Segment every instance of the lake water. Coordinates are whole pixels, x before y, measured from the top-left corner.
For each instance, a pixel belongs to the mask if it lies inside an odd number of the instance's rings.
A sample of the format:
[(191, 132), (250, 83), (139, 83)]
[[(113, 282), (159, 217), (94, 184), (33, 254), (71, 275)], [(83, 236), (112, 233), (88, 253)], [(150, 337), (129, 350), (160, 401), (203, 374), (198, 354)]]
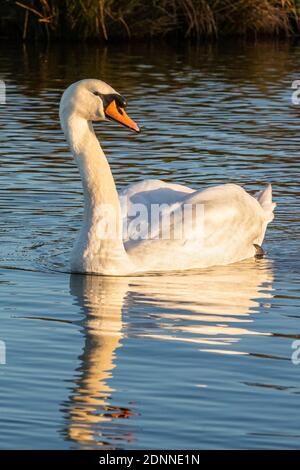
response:
[[(291, 103), (291, 81), (300, 78), (300, 45), (290, 43), (240, 44), (175, 47), (158, 44), (146, 46), (14, 46), (1, 43), (0, 78), (7, 83), (7, 103), (0, 106), (1, 163), (0, 180), (0, 291), (1, 313), (0, 320), (1, 360), (6, 347), (6, 364), (0, 364), (0, 449), (53, 449), (238, 448), (300, 448), (300, 364), (295, 341), (300, 340), (300, 239), (300, 187), (300, 107)], [(252, 191), (262, 188), (266, 181), (272, 182), (274, 199), (277, 204), (275, 220), (269, 227), (264, 245), (266, 258), (188, 274), (118, 278), (72, 275), (67, 273), (67, 260), (82, 218), (82, 196), (79, 176), (59, 126), (58, 105), (61, 93), (72, 81), (93, 77), (107, 81), (127, 98), (129, 113), (143, 128), (142, 134), (134, 135), (113, 123), (96, 126), (119, 189), (143, 178), (159, 178), (188, 185), (198, 189), (226, 182), (235, 182)]]

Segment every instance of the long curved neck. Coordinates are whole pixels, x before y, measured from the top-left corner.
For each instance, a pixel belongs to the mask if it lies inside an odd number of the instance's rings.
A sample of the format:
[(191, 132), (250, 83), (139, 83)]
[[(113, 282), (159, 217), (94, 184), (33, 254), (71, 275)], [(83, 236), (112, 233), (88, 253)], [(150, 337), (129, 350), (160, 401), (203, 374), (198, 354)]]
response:
[(72, 271), (111, 274), (122, 274), (128, 261), (122, 238), (122, 221), (120, 204), (118, 195), (112, 174), (107, 160), (95, 134), (91, 123), (73, 114), (62, 120), (62, 126), (80, 172), (84, 195), (84, 220), (79, 236), (72, 253), (71, 262)]
[(91, 220), (95, 215), (101, 205), (106, 204), (110, 204), (119, 214), (120, 208), (118, 195), (112, 174), (107, 160), (93, 129), (92, 124), (84, 119), (72, 115), (67, 121), (67, 138), (76, 162), (79, 168), (83, 186), (85, 207), (85, 216)]

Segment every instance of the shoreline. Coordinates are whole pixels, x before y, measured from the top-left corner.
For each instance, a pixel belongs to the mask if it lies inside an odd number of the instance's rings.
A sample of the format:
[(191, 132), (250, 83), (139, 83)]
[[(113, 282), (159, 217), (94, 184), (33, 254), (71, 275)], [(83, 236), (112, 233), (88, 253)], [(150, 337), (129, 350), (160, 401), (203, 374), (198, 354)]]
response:
[(283, 3), (276, 0), (214, 0), (137, 0), (128, 0), (124, 3), (119, 0), (90, 0), (89, 5), (75, 0), (47, 0), (19, 1), (7, 0), (2, 9), (0, 21), (0, 36), (9, 39), (13, 36), (17, 41), (39, 41), (44, 42), (61, 40), (69, 42), (92, 42), (104, 44), (118, 42), (165, 40), (216, 42), (225, 38), (243, 38), (251, 40), (266, 38), (298, 37), (300, 33), (300, 0), (287, 0)]

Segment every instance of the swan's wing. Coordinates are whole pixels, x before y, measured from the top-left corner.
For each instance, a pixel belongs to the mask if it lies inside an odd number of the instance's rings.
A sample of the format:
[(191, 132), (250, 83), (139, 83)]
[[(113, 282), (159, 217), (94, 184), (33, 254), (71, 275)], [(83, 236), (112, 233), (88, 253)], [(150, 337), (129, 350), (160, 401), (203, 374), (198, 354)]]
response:
[(195, 192), (195, 190), (183, 185), (169, 183), (161, 180), (155, 179), (149, 179), (131, 185), (123, 190), (120, 194), (120, 198), (126, 197), (134, 203), (143, 203), (147, 204), (156, 203), (166, 203), (170, 204), (178, 201), (187, 194)]
[(203, 206), (203, 247), (208, 250), (221, 251), (226, 250), (227, 256), (231, 257), (235, 254), (239, 255), (239, 250), (245, 250), (245, 247), (253, 249), (253, 243), (261, 243), (260, 239), (265, 222), (265, 214), (261, 206), (258, 201), (239, 186), (232, 184), (227, 184), (220, 186), (214, 187), (198, 193), (186, 199), (187, 202)]
[(264, 212), (259, 202), (240, 187), (232, 184), (228, 184), (207, 189), (203, 191), (195, 191), (189, 194), (186, 193), (181, 202), (174, 206), (178, 211), (183, 205), (198, 206), (200, 219), (195, 222), (181, 239), (165, 239), (161, 234), (159, 226), (155, 239), (147, 239), (128, 242), (126, 249), (136, 258), (137, 262), (147, 263), (152, 270), (160, 269), (184, 269), (222, 264), (227, 264), (253, 256), (255, 252), (254, 243), (260, 244), (262, 240), (266, 221)]
[[(119, 195), (123, 220), (124, 241), (141, 237), (141, 232), (139, 224), (148, 224), (152, 209), (159, 205), (161, 211), (165, 207), (170, 207), (174, 204), (180, 203), (186, 196), (195, 192), (195, 190), (182, 185), (169, 183), (155, 179), (151, 179), (136, 183), (123, 190)], [(137, 223), (131, 223), (134, 219)]]

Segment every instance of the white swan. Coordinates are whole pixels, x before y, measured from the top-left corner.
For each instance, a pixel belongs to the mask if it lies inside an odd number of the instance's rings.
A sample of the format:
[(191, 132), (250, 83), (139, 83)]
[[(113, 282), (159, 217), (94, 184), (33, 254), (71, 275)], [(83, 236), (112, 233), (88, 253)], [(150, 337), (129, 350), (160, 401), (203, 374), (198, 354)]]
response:
[[(172, 184), (157, 180), (148, 180), (132, 185), (119, 197), (109, 165), (93, 129), (92, 121), (115, 120), (139, 133), (138, 125), (128, 117), (124, 109), (126, 105), (124, 98), (106, 83), (95, 79), (86, 79), (73, 84), (64, 92), (60, 105), (60, 118), (62, 128), (80, 171), (84, 194), (84, 220), (79, 236), (71, 255), (71, 272), (92, 273), (108, 275), (126, 275), (151, 271), (158, 272), (203, 268), (208, 266), (229, 264), (254, 256), (256, 252), (255, 244), (261, 246), (267, 225), (273, 218), (272, 190), (270, 185), (253, 197), (235, 184), (226, 184), (199, 191), (180, 185)], [(137, 224), (132, 224), (131, 211), (133, 203), (149, 210), (159, 204), (165, 204), (160, 215), (159, 222), (152, 223), (150, 238), (136, 238)], [(188, 233), (185, 229), (180, 237), (174, 235), (179, 222), (174, 214), (182, 214), (185, 207), (202, 209), (200, 218), (192, 211), (192, 221)], [(170, 237), (162, 237), (161, 220), (170, 220)], [(125, 221), (130, 221), (128, 233), (124, 233)], [(127, 211), (122, 211), (120, 200)], [(199, 219), (201, 223), (201, 231), (198, 223)], [(149, 219), (149, 211), (145, 217)]]

